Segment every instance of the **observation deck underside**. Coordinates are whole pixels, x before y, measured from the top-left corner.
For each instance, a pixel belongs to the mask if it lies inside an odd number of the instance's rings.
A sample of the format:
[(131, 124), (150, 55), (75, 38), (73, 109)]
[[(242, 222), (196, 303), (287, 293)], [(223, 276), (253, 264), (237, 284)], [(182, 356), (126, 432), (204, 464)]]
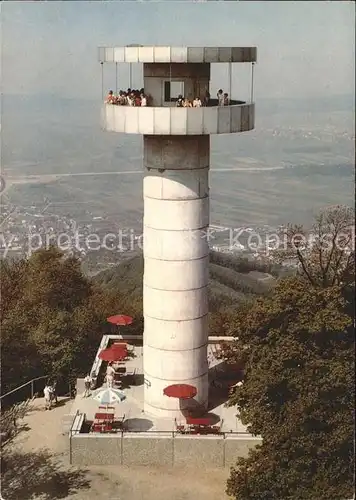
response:
[(193, 108), (163, 107), (143, 107), (117, 106), (108, 104), (104, 105), (102, 112), (102, 129), (113, 132), (149, 135), (202, 135), (235, 133), (248, 131), (254, 129), (254, 114), (255, 108), (254, 103), (236, 105)]

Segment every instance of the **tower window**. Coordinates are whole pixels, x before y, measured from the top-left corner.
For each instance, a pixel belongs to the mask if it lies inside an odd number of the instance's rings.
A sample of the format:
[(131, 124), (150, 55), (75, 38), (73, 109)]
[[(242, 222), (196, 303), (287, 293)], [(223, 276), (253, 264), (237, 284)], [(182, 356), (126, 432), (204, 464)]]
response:
[(165, 81), (164, 84), (164, 101), (167, 102), (176, 102), (178, 98), (179, 94), (180, 95), (184, 96), (184, 82), (180, 81)]

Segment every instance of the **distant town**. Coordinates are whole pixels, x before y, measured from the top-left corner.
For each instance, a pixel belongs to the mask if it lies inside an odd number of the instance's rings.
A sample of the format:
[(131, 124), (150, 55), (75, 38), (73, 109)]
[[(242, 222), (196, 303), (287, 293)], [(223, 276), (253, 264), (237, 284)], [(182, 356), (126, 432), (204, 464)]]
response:
[[(0, 258), (18, 258), (31, 255), (36, 250), (54, 245), (62, 249), (65, 253), (78, 256), (82, 262), (83, 268), (87, 274), (91, 275), (116, 265), (123, 260), (129, 258), (142, 250), (142, 227), (131, 228), (118, 226), (113, 220), (113, 215), (94, 216), (88, 209), (86, 220), (79, 223), (68, 215), (60, 215), (52, 212), (48, 209), (40, 211), (35, 205), (16, 208), (9, 205), (2, 205), (0, 241)], [(249, 258), (258, 259), (266, 259), (267, 255), (265, 242), (268, 234), (282, 232), (283, 226), (272, 228), (268, 226), (252, 227), (229, 228), (218, 224), (211, 224), (208, 231), (202, 237), (208, 238), (210, 249), (225, 253), (237, 253)], [(258, 246), (252, 235), (258, 235), (260, 239)]]

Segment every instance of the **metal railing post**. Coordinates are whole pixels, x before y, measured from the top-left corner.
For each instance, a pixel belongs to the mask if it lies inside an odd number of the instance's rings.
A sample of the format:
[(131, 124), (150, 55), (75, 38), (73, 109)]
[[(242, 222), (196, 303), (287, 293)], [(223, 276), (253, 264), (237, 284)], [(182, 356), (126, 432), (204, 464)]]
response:
[(255, 64), (256, 63), (252, 62), (251, 79), (251, 92), (250, 99), (251, 103), (253, 102), (254, 92), (254, 68)]
[(175, 431), (172, 431), (172, 467), (174, 467), (175, 463), (175, 435), (176, 435)]
[(225, 467), (226, 463), (226, 435), (224, 432), (223, 437), (223, 467)]
[(34, 382), (35, 381), (31, 380), (31, 399), (33, 398), (34, 394)]
[(72, 429), (70, 430), (69, 441), (69, 462), (71, 466), (72, 464)]
[(101, 89), (102, 101), (104, 98), (104, 75), (103, 62), (99, 63), (101, 64)]
[(228, 66), (229, 78), (229, 102), (231, 101), (232, 97), (232, 66), (231, 61)]

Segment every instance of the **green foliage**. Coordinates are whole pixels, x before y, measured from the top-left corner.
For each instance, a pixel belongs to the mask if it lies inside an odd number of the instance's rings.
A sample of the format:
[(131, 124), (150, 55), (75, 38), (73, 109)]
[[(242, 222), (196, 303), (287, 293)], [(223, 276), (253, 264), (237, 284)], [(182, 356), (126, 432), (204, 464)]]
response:
[(60, 380), (75, 377), (86, 372), (92, 362), (102, 335), (109, 328), (105, 320), (108, 315), (116, 311), (120, 301), (118, 295), (115, 301), (112, 296), (95, 287), (81, 272), (79, 259), (71, 257), (65, 258), (59, 250), (53, 247), (47, 250), (41, 250), (33, 254), (31, 258), (13, 262), (1, 261), (1, 311), (2, 389), (3, 393), (34, 377), (46, 374), (53, 375)]
[(287, 274), (293, 274), (293, 271), (285, 269), (282, 265), (274, 261), (258, 262), (247, 257), (237, 256), (233, 254), (223, 253), (215, 251), (210, 251), (209, 258), (211, 264), (216, 264), (243, 274), (253, 271), (270, 274), (276, 278), (278, 278)]
[[(33, 378), (47, 374), (61, 380), (72, 379), (85, 374), (90, 367), (103, 334), (117, 332), (116, 328), (105, 322), (108, 316), (120, 312), (130, 315), (135, 319), (133, 325), (125, 327), (126, 333), (143, 334), (142, 294), (143, 264), (142, 256), (133, 257), (112, 269), (100, 273), (91, 281), (83, 275), (80, 262), (77, 257), (66, 257), (55, 247), (33, 253), (30, 258), (13, 261), (1, 260), (1, 305), (2, 393), (6, 392)], [(259, 292), (259, 284), (256, 279), (231, 271), (225, 272), (223, 265), (216, 265), (212, 270), (216, 279), (212, 280), (209, 293), (210, 315), (210, 334), (225, 335), (237, 301), (241, 303)], [(247, 272), (254, 269), (253, 263), (244, 268)], [(233, 273), (234, 277), (229, 277), (229, 272)], [(234, 265), (230, 258), (230, 265)]]
[[(241, 419), (253, 434), (263, 436), (263, 444), (252, 452), (247, 459), (240, 458), (231, 473), (227, 486), (227, 493), (239, 500), (346, 500), (352, 497), (354, 458), (354, 309), (350, 302), (354, 300), (354, 280), (346, 266), (354, 261), (354, 254), (346, 249), (344, 253), (330, 245), (328, 256), (324, 247), (321, 257), (318, 246), (299, 256), (304, 261), (297, 276), (279, 281), (272, 294), (254, 301), (253, 306), (240, 308), (230, 326), (238, 340), (225, 348), (223, 354), (230, 363), (239, 363), (244, 365), (244, 383), (232, 394), (229, 404), (237, 406)], [(333, 265), (327, 270), (325, 265), (338, 252), (338, 269)], [(325, 228), (324, 224), (321, 229), (321, 236)], [(298, 249), (294, 256), (298, 259)], [(340, 275), (343, 279), (333, 279)]]
[[(267, 286), (254, 277), (249, 276), (249, 272), (254, 271), (267, 272), (267, 267), (255, 262), (231, 255), (210, 252), (210, 258), (211, 262), (209, 266), (210, 277), (209, 286), (209, 335), (222, 336), (226, 335), (231, 317), (236, 315), (236, 303), (240, 305), (261, 294), (268, 293), (274, 282), (273, 277), (269, 286)], [(142, 291), (143, 273), (143, 256), (139, 255), (129, 259), (114, 268), (103, 271), (94, 277), (94, 282), (112, 293), (122, 293), (123, 307), (127, 312), (139, 320), (137, 324), (141, 327), (140, 334), (143, 329)]]

